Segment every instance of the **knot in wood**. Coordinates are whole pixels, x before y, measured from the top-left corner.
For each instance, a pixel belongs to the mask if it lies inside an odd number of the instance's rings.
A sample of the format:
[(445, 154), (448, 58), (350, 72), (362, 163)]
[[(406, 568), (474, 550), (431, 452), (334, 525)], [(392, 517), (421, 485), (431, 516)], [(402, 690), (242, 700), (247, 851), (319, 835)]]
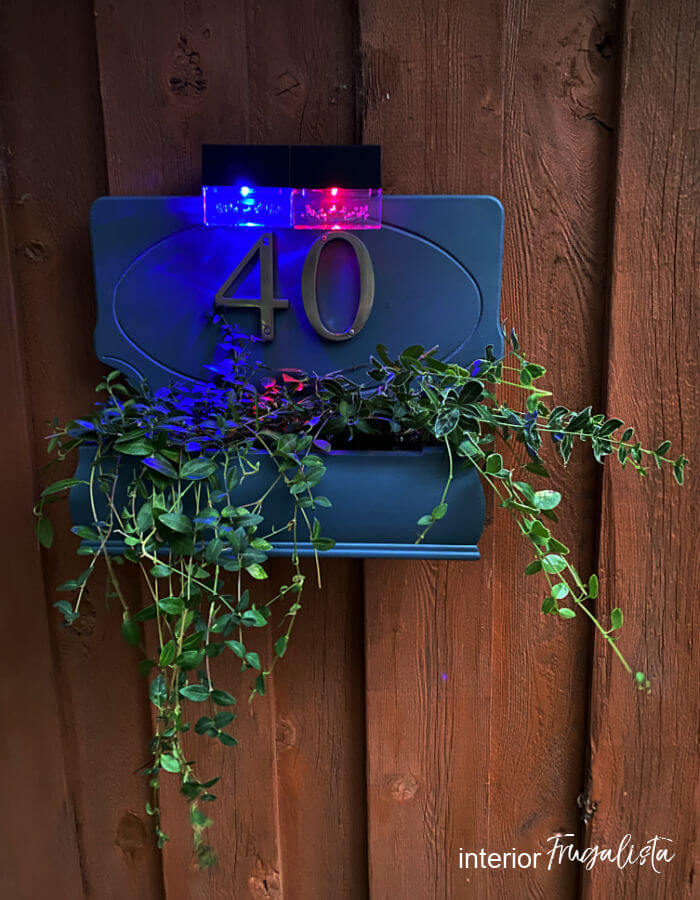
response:
[(126, 811), (117, 824), (115, 842), (118, 847), (127, 855), (132, 855), (146, 844), (147, 838), (146, 828), (140, 817), (133, 813)]
[(410, 775), (396, 777), (391, 783), (390, 788), (390, 794), (396, 800), (402, 802), (412, 799), (415, 795), (418, 789), (418, 783), (414, 777)]
[(173, 62), (174, 71), (169, 80), (170, 90), (175, 94), (181, 96), (199, 96), (207, 90), (207, 79), (201, 66), (199, 52), (190, 47), (186, 36), (181, 34)]
[(255, 898), (274, 898), (272, 899), (281, 897), (281, 891), (279, 873), (273, 869), (265, 869), (263, 862), (258, 858), (256, 865), (256, 873), (249, 878), (248, 883), (251, 896)]
[(276, 730), (276, 742), (279, 751), (288, 750), (296, 746), (297, 740), (297, 736), (296, 727), (290, 719), (283, 717), (279, 717), (277, 721)]
[(37, 265), (47, 261), (50, 255), (47, 246), (42, 242), (38, 240), (30, 240), (19, 246), (19, 250), (23, 257), (32, 264)]

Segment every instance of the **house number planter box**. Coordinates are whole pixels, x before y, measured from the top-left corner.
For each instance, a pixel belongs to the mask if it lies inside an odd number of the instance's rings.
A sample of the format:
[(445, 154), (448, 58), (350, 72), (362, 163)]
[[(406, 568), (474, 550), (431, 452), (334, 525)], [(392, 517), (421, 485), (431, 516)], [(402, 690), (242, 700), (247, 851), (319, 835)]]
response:
[[(320, 555), (346, 557), (395, 557), (455, 559), (473, 559), (479, 556), (476, 544), (484, 525), (484, 495), (475, 470), (458, 471), (451, 486), (448, 513), (430, 529), (428, 543), (415, 544), (417, 519), (434, 507), (442, 492), (447, 470), (446, 453), (438, 447), (418, 452), (334, 451), (326, 456), (327, 470), (319, 490), (334, 503), (330, 508), (317, 508), (314, 514), (321, 522), (323, 533), (334, 536), (336, 547)], [(232, 503), (239, 506), (255, 501), (274, 479), (273, 464), (261, 454), (259, 473), (245, 478), (231, 493)], [(289, 492), (280, 483), (263, 502), (263, 513), (270, 528), (283, 527), (291, 518), (293, 507)], [(72, 488), (70, 502), (73, 522), (81, 524), (92, 520), (88, 487), (81, 485)], [(88, 480), (94, 456), (92, 449), (85, 444), (81, 449), (76, 477)], [(289, 555), (294, 545), (281, 534), (269, 556)], [(314, 551), (310, 543), (301, 541), (297, 545), (299, 555), (311, 555)], [(107, 518), (107, 509), (103, 496), (96, 497), (98, 515)], [(125, 549), (121, 541), (108, 544), (109, 552), (120, 553)]]
[[(491, 345), (497, 354), (502, 351), (499, 311), (503, 224), (503, 207), (492, 197), (384, 197), (381, 228), (359, 231), (211, 226), (204, 223), (201, 197), (102, 198), (93, 205), (91, 222), (98, 304), (96, 348), (99, 359), (135, 380), (147, 379), (154, 389), (176, 380), (208, 380), (220, 330), (211, 316), (215, 311), (240, 330), (259, 337), (253, 348), (267, 374), (293, 369), (319, 373), (353, 368), (355, 380), (362, 381), (362, 369), (380, 342), (395, 356), (410, 345), (439, 346), (438, 358), (468, 366)], [(338, 542), (326, 555), (432, 558), (475, 558), (484, 520), (484, 495), (476, 472), (456, 469), (447, 515), (429, 530), (429, 543), (416, 545), (417, 519), (438, 504), (447, 474), (446, 456), (440, 448), (421, 452), (339, 451), (330, 453), (321, 490), (334, 505), (317, 511), (324, 531)], [(265, 518), (282, 525), (290, 518), (289, 496), (281, 488), (266, 499)], [(77, 485), (70, 496), (74, 523), (83, 525), (91, 520), (87, 489)], [(254, 499), (256, 478), (266, 478), (263, 470), (237, 487), (234, 501), (240, 505)], [(91, 450), (82, 448), (77, 476), (89, 475)], [(280, 540), (272, 553), (289, 554), (292, 544)], [(312, 552), (309, 545), (300, 544), (300, 553)]]

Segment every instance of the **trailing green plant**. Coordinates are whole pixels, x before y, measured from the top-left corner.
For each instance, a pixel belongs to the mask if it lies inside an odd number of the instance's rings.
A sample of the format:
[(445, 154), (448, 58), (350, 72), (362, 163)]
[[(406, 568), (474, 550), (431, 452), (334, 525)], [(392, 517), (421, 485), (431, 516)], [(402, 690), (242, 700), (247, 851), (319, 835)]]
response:
[[(161, 829), (159, 790), (164, 773), (176, 776), (188, 805), (195, 851), (201, 867), (216, 860), (205, 834), (212, 821), (206, 813), (217, 778), (204, 777), (182, 747), (182, 735), (191, 729), (203, 738), (234, 748), (235, 695), (214, 675), (218, 655), (233, 654), (252, 677), (250, 698), (265, 694), (267, 681), (286, 650), (301, 602), (306, 577), (301, 568), (297, 544), (302, 540), (312, 543), (320, 580), (319, 554), (334, 547), (333, 537), (322, 534), (316, 512), (332, 503), (320, 490), (330, 449), (348, 446), (398, 448), (443, 445), (447, 472), (443, 494), (417, 523), (416, 542), (421, 542), (448, 510), (449, 489), (457, 470), (475, 468), (531, 546), (533, 556), (524, 573), (542, 575), (545, 588), (542, 613), (569, 619), (580, 613), (587, 617), (642, 691), (650, 688), (645, 674), (630, 667), (617, 642), (623, 614), (616, 607), (605, 624), (594, 610), (599, 587), (596, 575), (582, 576), (569, 559), (569, 550), (552, 532), (562, 494), (540, 484), (549, 476), (541, 444), (550, 441), (566, 466), (576, 442), (588, 444), (598, 462), (610, 455), (645, 476), (650, 465), (669, 465), (681, 485), (687, 458), (669, 458), (670, 442), (645, 450), (622, 420), (549, 403), (550, 393), (538, 386), (546, 369), (525, 359), (513, 332), (506, 338), (506, 355), (497, 359), (490, 350), (468, 368), (436, 358), (437, 348), (409, 347), (395, 359), (379, 345), (363, 382), (342, 371), (320, 376), (295, 372), (273, 377), (250, 359), (250, 340), (221, 325), (224, 333), (212, 371), (215, 381), (179, 383), (154, 391), (145, 383), (135, 386), (113, 371), (96, 387), (102, 398), (87, 416), (54, 428), (47, 446), (55, 461), (63, 460), (87, 443), (95, 448), (89, 479), (66, 478), (47, 485), (36, 508), (38, 540), (49, 548), (54, 535), (45, 507), (77, 484), (89, 494), (92, 524), (72, 529), (83, 541), (77, 552), (87, 560), (83, 571), (58, 589), (73, 597), (55, 603), (69, 627), (76, 621), (98, 560), (105, 559), (111, 592), (122, 607), (121, 632), (126, 642), (141, 651), (140, 672), (147, 678), (157, 726), (149, 747), (152, 759), (143, 769), (154, 795), (146, 810), (153, 818), (159, 847), (168, 839)], [(268, 577), (268, 555), (278, 534), (294, 546), (287, 583), (256, 595), (255, 584)], [(290, 520), (274, 528), (265, 519), (265, 499), (282, 485), (290, 495)], [(138, 567), (149, 602), (144, 606), (121, 589), (117, 572), (124, 563)], [(269, 660), (249, 648), (250, 629), (276, 628)], [(240, 501), (240, 485), (250, 477), (268, 470), (272, 473), (254, 502)], [(523, 402), (514, 409), (498, 396), (500, 387), (521, 392)]]

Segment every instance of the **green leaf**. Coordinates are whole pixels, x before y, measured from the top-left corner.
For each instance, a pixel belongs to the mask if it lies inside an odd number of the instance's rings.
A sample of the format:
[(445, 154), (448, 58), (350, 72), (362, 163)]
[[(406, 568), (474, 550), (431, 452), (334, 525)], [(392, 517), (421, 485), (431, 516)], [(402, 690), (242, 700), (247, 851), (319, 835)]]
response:
[(275, 655), (278, 657), (283, 657), (286, 651), (288, 642), (288, 635), (283, 635), (275, 641), (274, 647)]
[(268, 624), (266, 618), (258, 609), (251, 609), (244, 612), (241, 618), (243, 624), (255, 627), (263, 627)]
[(674, 462), (673, 466), (674, 476), (678, 484), (682, 486), (684, 482), (684, 467), (688, 464), (688, 460), (682, 453)]
[(319, 537), (312, 540), (312, 544), (315, 549), (320, 552), (327, 552), (335, 547), (336, 543), (335, 539), (324, 537)]
[(564, 618), (571, 619), (575, 617), (576, 615), (575, 611), (572, 609), (564, 607), (564, 608), (559, 609), (559, 615)]
[(540, 460), (532, 460), (525, 465), (525, 469), (530, 472), (539, 476), (544, 477), (549, 477), (549, 473)]
[(558, 574), (566, 568), (566, 561), (560, 556), (556, 554), (549, 554), (542, 559), (542, 566), (547, 573), (552, 574)]
[(141, 677), (147, 677), (150, 673), (156, 664), (155, 660), (146, 658), (140, 661), (137, 666), (139, 673)]
[(250, 652), (246, 653), (245, 658), (245, 662), (250, 666), (256, 669), (261, 669), (261, 666), (259, 656), (256, 652)]
[(75, 611), (71, 603), (66, 600), (60, 600), (53, 605), (63, 614), (66, 625), (70, 625), (80, 617), (80, 614)]
[(76, 526), (71, 529), (82, 540), (93, 542), (99, 541), (100, 537), (97, 531), (87, 526)]
[(256, 549), (259, 549), (263, 551), (268, 551), (273, 549), (273, 546), (270, 542), (263, 538), (253, 538), (250, 542), (250, 546)]
[(171, 569), (167, 564), (157, 563), (151, 568), (150, 572), (153, 577), (158, 578), (165, 577), (171, 574)]
[(168, 614), (179, 615), (183, 613), (185, 609), (184, 601), (179, 597), (166, 597), (158, 600), (158, 605), (161, 610)]
[(149, 456), (153, 452), (154, 446), (152, 442), (142, 437), (132, 441), (115, 441), (114, 449), (124, 454), (145, 457)]
[(226, 646), (230, 648), (235, 655), (244, 660), (246, 654), (246, 650), (244, 645), (239, 641), (234, 640), (225, 641)]
[(526, 575), (530, 575), (535, 574), (542, 570), (542, 564), (538, 558), (526, 566), (525, 571), (524, 569)]
[(609, 435), (624, 425), (623, 420), (612, 418), (605, 422), (598, 430), (598, 437), (604, 437)]
[[(200, 665), (204, 657), (204, 650), (189, 650), (181, 653), (176, 660), (176, 665), (185, 670), (193, 669)], [(210, 648), (216, 647), (220, 646), (212, 644)]]
[(168, 666), (174, 661), (177, 654), (177, 646), (174, 640), (170, 639), (163, 647), (161, 651), (158, 664), (160, 668)]
[(234, 747), (237, 746), (238, 742), (235, 738), (224, 732), (219, 732), (218, 737), (219, 742), (226, 746)]
[(557, 612), (557, 608), (555, 600), (551, 596), (544, 599), (542, 606), (542, 613), (546, 615), (548, 614), (552, 614)]
[(213, 564), (216, 564), (224, 548), (224, 544), (222, 540), (218, 538), (215, 538), (206, 545), (205, 554), (206, 561)]
[(436, 419), (434, 430), (435, 437), (439, 439), (447, 436), (454, 430), (459, 422), (460, 411), (457, 407), (441, 412)]
[(448, 503), (441, 503), (433, 509), (431, 513), (431, 518), (434, 520), (439, 520), (443, 518), (447, 511), (448, 507)]
[(541, 377), (546, 374), (546, 368), (540, 365), (533, 363), (528, 363), (525, 368), (530, 375), (533, 380)]
[(615, 630), (621, 627), (623, 623), (623, 614), (621, 608), (614, 608), (611, 612), (610, 616), (611, 624), (611, 630)]
[(226, 691), (217, 689), (211, 692), (211, 697), (214, 702), (215, 703), (220, 706), (229, 706), (236, 703), (235, 697)]
[(503, 467), (503, 463), (501, 455), (498, 453), (492, 453), (487, 456), (485, 465), (486, 473), (495, 475), (499, 473)]
[(52, 546), (53, 540), (53, 526), (49, 519), (42, 515), (38, 520), (35, 527), (37, 538), (42, 547), (49, 548)]
[(162, 754), (160, 757), (160, 764), (162, 768), (171, 773), (180, 773), (180, 765), (178, 761), (174, 756), (167, 754)]
[(136, 517), (136, 524), (137, 530), (141, 533), (149, 532), (153, 526), (152, 504), (149, 500), (141, 505)]
[(218, 730), (214, 723), (213, 719), (209, 717), (201, 717), (195, 724), (194, 729), (197, 734), (210, 736), (211, 737), (216, 737)]
[(257, 563), (253, 563), (252, 565), (246, 567), (246, 571), (254, 578), (258, 580), (262, 580), (268, 577), (267, 573), (261, 565)]
[(181, 469), (181, 477), (190, 480), (200, 480), (208, 477), (217, 471), (217, 466), (212, 460), (202, 457), (198, 458), (192, 459), (184, 463)]
[(158, 521), (169, 529), (178, 533), (191, 533), (193, 529), (192, 523), (188, 517), (180, 513), (167, 513), (159, 516)]
[(210, 695), (209, 689), (203, 685), (199, 684), (188, 684), (181, 687), (179, 691), (180, 695), (193, 702), (202, 702), (207, 700)]
[(147, 466), (165, 476), (173, 480), (177, 479), (177, 474), (174, 468), (167, 460), (162, 457), (156, 456), (152, 456), (142, 459), (142, 463)]
[(86, 482), (76, 478), (67, 478), (55, 482), (48, 486), (42, 491), (40, 496), (43, 498), (60, 492), (66, 489), (79, 484), (86, 484)]
[(556, 600), (560, 600), (566, 597), (570, 592), (569, 585), (563, 582), (560, 582), (552, 586), (552, 597)]
[(141, 629), (139, 623), (133, 618), (124, 618), (121, 624), (121, 634), (125, 641), (131, 646), (138, 646), (141, 640)]
[(254, 689), (260, 696), (264, 696), (266, 691), (265, 675), (262, 671), (255, 680), (254, 685)]
[(588, 585), (588, 595), (590, 599), (596, 599), (598, 595), (599, 589), (599, 585), (598, 578), (596, 574), (592, 574), (589, 578)]
[(167, 690), (164, 677), (161, 673), (151, 682), (149, 689), (149, 697), (152, 703), (158, 708), (163, 708), (167, 700)]
[(534, 495), (533, 502), (538, 509), (545, 510), (550, 510), (558, 506), (561, 500), (561, 493), (553, 490), (543, 490), (541, 491), (537, 491)]
[(235, 719), (235, 715), (232, 713), (221, 711), (215, 714), (214, 720), (214, 724), (218, 730), (224, 728), (231, 723)]

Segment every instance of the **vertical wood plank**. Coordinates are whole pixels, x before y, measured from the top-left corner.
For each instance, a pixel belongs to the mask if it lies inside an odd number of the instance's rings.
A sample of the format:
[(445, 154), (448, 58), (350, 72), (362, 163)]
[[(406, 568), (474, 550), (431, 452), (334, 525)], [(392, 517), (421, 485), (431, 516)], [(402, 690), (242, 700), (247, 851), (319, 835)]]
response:
[[(324, 900), (329, 897), (356, 900), (367, 893), (362, 602), (362, 563), (351, 560), (321, 560), (322, 588), (318, 590), (313, 563), (308, 559), (303, 567), (307, 577), (303, 602), (288, 653), (275, 671), (280, 831), (285, 897)], [(354, 143), (356, 136), (355, 95), (355, 31), (354, 4), (349, 2), (325, 3), (320, 0), (304, 0), (298, 3), (247, 3), (249, 103), (249, 138), (250, 142), (313, 143)], [(289, 561), (278, 560), (270, 567), (274, 580), (282, 584), (287, 577)]]
[[(302, 608), (285, 658), (275, 671), (280, 829), (284, 866), (285, 897), (312, 900), (330, 898), (360, 900), (367, 895), (367, 868), (362, 601), (362, 565), (353, 560), (321, 560), (323, 588), (317, 589), (312, 562), (303, 565), (307, 577)], [(285, 579), (288, 562), (274, 567), (278, 581)]]
[[(611, 0), (582, 4), (577, 0), (514, 2), (506, 3), (504, 54), (505, 99), (503, 200), (506, 211), (503, 311), (533, 359), (547, 367), (546, 385), (561, 402), (576, 408), (601, 405), (609, 199), (613, 146), (616, 34)], [(581, 833), (578, 799), (583, 783), (590, 630), (584, 620), (560, 621), (538, 614), (545, 591), (539, 577), (526, 578), (522, 572), (533, 556), (510, 522), (495, 523), (496, 538), (490, 784), (490, 845), (498, 847), (545, 851), (547, 838), (557, 832)], [(551, 486), (563, 492), (560, 521), (554, 532), (570, 547), (574, 564), (586, 575), (595, 568), (599, 466), (580, 448), (565, 471), (550, 447), (544, 451), (551, 464)], [(568, 898), (576, 894), (579, 873), (575, 864), (526, 870), (501, 870), (491, 873), (490, 884), (495, 896)]]
[[(144, 4), (135, 1), (118, 4), (97, 2), (97, 34), (110, 192), (128, 194), (198, 192), (200, 143), (204, 141), (245, 141), (247, 122), (246, 32), (243, 3), (210, 3), (205, 10), (190, 2)], [(202, 779), (221, 775), (211, 839), (220, 859), (215, 869), (199, 872), (192, 854), (186, 805), (173, 783), (167, 786), (162, 797), (164, 828), (171, 838), (163, 851), (166, 894), (168, 899), (281, 896), (281, 865), (279, 847), (274, 736), (274, 688), (263, 702), (248, 707), (246, 690), (232, 688), (240, 684), (239, 665), (231, 653), (217, 659), (215, 676), (219, 685), (229, 685), (239, 697), (235, 735), (242, 745), (236, 750), (197, 738), (196, 757)]]
[[(365, 563), (365, 620), (370, 893), (375, 898), (483, 896), (483, 884), (469, 884), (458, 868), (459, 849), (483, 846), (488, 834), (489, 796), (488, 773), (491, 663), (491, 568), (494, 564), (493, 532), (488, 528), (481, 543), (482, 563), (371, 561)], [(360, 3), (363, 121), (363, 140), (383, 144), (383, 186), (390, 192), (500, 193), (501, 173), (502, 83), (500, 67), (501, 5), (483, 2), (461, 5), (442, 2), (429, 5), (385, 0)]]
[(30, 416), (24, 382), (25, 366), (20, 348), (11, 265), (12, 238), (8, 230), (9, 199), (4, 159), (0, 179), (0, 371), (6, 415), (2, 447), (2, 469), (13, 476), (4, 482), (4, 502), (12, 518), (7, 518), (2, 530), (3, 601), (0, 610), (0, 649), (5, 673), (0, 681), (0, 712), (3, 724), (0, 740), (0, 763), (4, 772), (13, 774), (4, 780), (3, 801), (12, 823), (0, 844), (0, 862), (6, 892), (21, 900), (57, 893), (78, 898), (84, 896), (73, 804), (65, 774), (65, 764), (55, 667), (48, 624), (39, 550), (34, 539), (32, 507), (36, 498)]
[[(350, 2), (326, 7), (316, 0), (297, 4), (208, 2), (204, 8), (189, 2), (150, 5), (97, 3), (97, 27), (111, 191), (121, 193), (179, 193), (199, 190), (199, 147), (202, 142), (353, 142), (355, 135), (353, 63), (354, 29)], [(196, 751), (215, 774), (223, 771), (213, 838), (219, 851), (219, 869), (205, 876), (191, 872), (186, 833), (174, 823), (181, 812), (179, 798), (172, 796), (167, 815), (173, 837), (164, 854), (167, 897), (289, 896), (294, 897), (361, 897), (366, 891), (365, 827), (360, 563), (323, 561), (323, 590), (310, 589), (287, 656), (278, 666), (268, 696), (248, 707), (243, 692), (236, 733), (242, 744), (235, 752)], [(271, 582), (285, 583), (289, 562), (276, 561), (270, 566)], [(237, 665), (231, 660), (225, 677), (238, 684)]]
[[(619, 648), (652, 679), (651, 695), (638, 694), (606, 648), (596, 643), (591, 711), (591, 780), (588, 799), (595, 808), (588, 837), (589, 844), (616, 847), (627, 832), (638, 847), (656, 835), (671, 839), (674, 859), (656, 874), (649, 864), (618, 869), (615, 865), (598, 865), (584, 876), (584, 897), (690, 898), (697, 896), (697, 806), (694, 790), (698, 783), (697, 709), (700, 656), (697, 590), (700, 574), (694, 540), (700, 524), (692, 486), (678, 489), (669, 473), (652, 472), (645, 482), (610, 465), (604, 481), (601, 545), (603, 613), (619, 605), (626, 617)], [(652, 447), (666, 437), (692, 457), (698, 433), (697, 331), (698, 247), (697, 243), (698, 169), (697, 112), (700, 80), (697, 47), (699, 5), (675, 0), (662, 4), (633, 0), (626, 5), (620, 95), (621, 106), (611, 283), (608, 411), (638, 425), (638, 436)]]
[[(90, 3), (74, 2), (59, 6), (42, 4), (4, 5), (1, 30), (2, 104), (10, 194), (10, 209), (18, 307), (26, 363), (34, 460), (43, 465), (48, 422), (56, 415), (64, 421), (79, 414), (94, 401), (94, 386), (102, 370), (91, 353), (94, 307), (87, 225), (90, 202), (104, 190), (104, 154), (98, 91), (93, 17)], [(150, 731), (141, 681), (131, 667), (131, 652), (119, 636), (117, 611), (106, 609), (101, 594), (105, 579), (96, 575), (79, 621), (70, 629), (63, 628), (53, 607), (56, 586), (83, 568), (74, 555), (78, 542), (71, 534), (66, 505), (55, 511), (56, 539), (52, 551), (43, 555), (48, 612), (55, 658), (56, 687), (61, 712), (67, 776), (72, 805), (68, 810), (77, 834), (84, 895), (120, 898), (144, 893), (153, 898), (161, 896), (160, 862), (147, 834), (144, 781), (129, 774), (139, 760)], [(41, 749), (46, 756), (60, 755), (60, 749), (48, 744)], [(56, 889), (62, 878), (61, 864), (51, 871)], [(35, 578), (35, 563), (27, 564), (27, 577)], [(76, 861), (68, 858), (65, 864), (70, 872)], [(57, 848), (65, 840), (57, 833)], [(81, 895), (68, 889), (66, 896)], [(116, 684), (120, 703), (115, 703)]]
[(110, 169), (110, 193), (115, 194), (197, 194), (200, 190), (200, 143), (246, 143), (248, 130), (247, 38), (244, 0), (210, 0), (205, 4), (181, 0), (157, 0), (152, 3), (95, 1), (95, 9), (106, 147)]

